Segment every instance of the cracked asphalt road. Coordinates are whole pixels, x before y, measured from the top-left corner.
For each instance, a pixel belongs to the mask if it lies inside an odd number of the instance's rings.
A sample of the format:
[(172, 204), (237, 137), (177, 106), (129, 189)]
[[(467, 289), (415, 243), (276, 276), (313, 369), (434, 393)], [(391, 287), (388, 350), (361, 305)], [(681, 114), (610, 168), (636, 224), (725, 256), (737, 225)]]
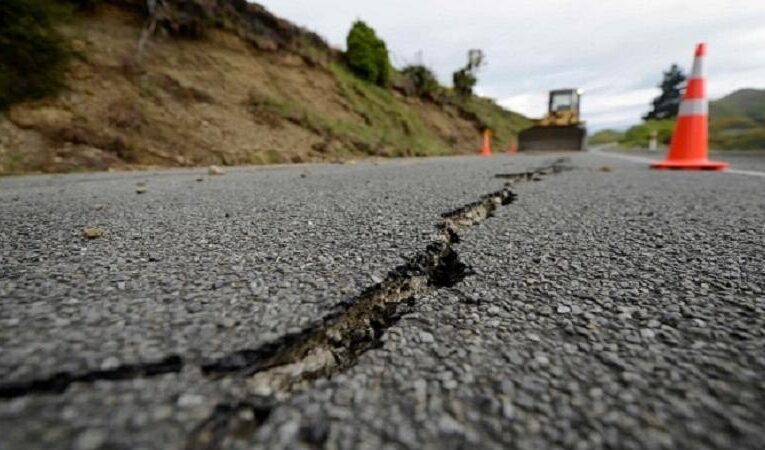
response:
[[(731, 174), (654, 172), (632, 162), (587, 154), (567, 155), (574, 170), (511, 187), (519, 198), (485, 222), (461, 232), (455, 249), (474, 274), (459, 283), (414, 299), (399, 321), (383, 331), (380, 344), (330, 378), (304, 382), (296, 391), (268, 399), (266, 415), (244, 408), (208, 443), (225, 448), (365, 448), (508, 448), (757, 448), (765, 439), (764, 264), (765, 178)], [(199, 366), (239, 350), (255, 349), (312, 324), (387, 276), (388, 272), (433, 241), (441, 216), (503, 186), (495, 174), (521, 172), (549, 163), (553, 156), (524, 156), (485, 158), (455, 158), (354, 165), (240, 169), (198, 183), (199, 172), (188, 171), (11, 178), (0, 180), (0, 351), (0, 387), (16, 385), (0, 402), (1, 448), (204, 448), (205, 440), (188, 440), (223, 405), (256, 400), (250, 378), (237, 373), (214, 379), (202, 375)], [(173, 355), (182, 364), (147, 378), (126, 372), (127, 367), (146, 367)], [(734, 168), (753, 170), (763, 165), (757, 156), (729, 155)], [(105, 237), (88, 241), (79, 235), (84, 226), (103, 226)], [(63, 373), (81, 380), (53, 390), (49, 384)], [(137, 182), (146, 182), (147, 193), (136, 194)], [(34, 383), (47, 380), (48, 393)]]

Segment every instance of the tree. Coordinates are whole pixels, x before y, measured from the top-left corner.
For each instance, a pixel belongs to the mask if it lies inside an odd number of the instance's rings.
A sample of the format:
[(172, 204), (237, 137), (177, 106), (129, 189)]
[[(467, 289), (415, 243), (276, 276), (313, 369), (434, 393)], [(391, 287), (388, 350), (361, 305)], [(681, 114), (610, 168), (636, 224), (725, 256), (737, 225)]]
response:
[(477, 79), (476, 75), (481, 66), (483, 66), (485, 62), (485, 56), (482, 50), (478, 49), (471, 49), (468, 53), (468, 62), (466, 66), (458, 70), (453, 73), (453, 81), (454, 87), (457, 93), (464, 96), (469, 96), (473, 94), (473, 89), (477, 83)]
[(387, 86), (390, 80), (391, 70), (386, 43), (378, 38), (374, 30), (363, 22), (359, 20), (354, 23), (347, 37), (347, 50), (345, 54), (346, 64), (356, 75), (365, 80), (381, 86)]
[(683, 84), (686, 78), (681, 68), (676, 64), (672, 64), (668, 71), (664, 71), (662, 82), (657, 86), (662, 90), (661, 95), (655, 98), (652, 102), (652, 110), (647, 113), (643, 118), (645, 120), (664, 119), (676, 117), (678, 113), (682, 95)]

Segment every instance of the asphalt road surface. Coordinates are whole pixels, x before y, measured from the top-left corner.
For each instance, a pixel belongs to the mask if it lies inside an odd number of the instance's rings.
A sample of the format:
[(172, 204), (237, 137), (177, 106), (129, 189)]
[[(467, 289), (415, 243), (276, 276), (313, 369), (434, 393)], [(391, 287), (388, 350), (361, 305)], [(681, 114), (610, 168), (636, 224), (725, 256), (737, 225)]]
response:
[[(402, 160), (379, 163), (229, 169), (225, 176), (209, 176), (202, 170), (0, 178), (0, 449), (424, 448), (761, 448), (765, 437), (765, 181), (765, 156), (747, 153), (716, 155), (731, 162), (735, 173), (652, 171), (631, 155), (592, 153)], [(82, 236), (83, 227), (101, 227), (106, 234), (93, 240)]]

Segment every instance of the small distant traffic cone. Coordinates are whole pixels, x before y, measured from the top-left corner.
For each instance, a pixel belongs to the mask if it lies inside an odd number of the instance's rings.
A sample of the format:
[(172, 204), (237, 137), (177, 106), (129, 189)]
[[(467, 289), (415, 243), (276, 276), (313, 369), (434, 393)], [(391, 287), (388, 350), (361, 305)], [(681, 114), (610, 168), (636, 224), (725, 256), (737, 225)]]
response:
[(511, 141), (510, 145), (509, 145), (507, 153), (510, 154), (516, 154), (518, 151), (518, 146), (516, 141)]
[(706, 84), (703, 74), (703, 62), (706, 55), (706, 44), (700, 42), (696, 48), (693, 67), (678, 114), (666, 160), (659, 162), (652, 163), (650, 167), (658, 169), (715, 170), (722, 170), (728, 167), (728, 163), (708, 160), (708, 105), (706, 95)]
[(485, 129), (483, 135), (483, 145), (480, 154), (482, 156), (492, 156), (491, 145), (491, 130)]

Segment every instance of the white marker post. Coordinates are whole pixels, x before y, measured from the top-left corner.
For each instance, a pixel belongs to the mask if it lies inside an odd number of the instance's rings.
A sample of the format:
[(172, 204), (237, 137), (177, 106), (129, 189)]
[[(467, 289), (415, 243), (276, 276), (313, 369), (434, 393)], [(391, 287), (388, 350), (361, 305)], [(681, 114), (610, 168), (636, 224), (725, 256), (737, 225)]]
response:
[(657, 142), (657, 131), (653, 129), (650, 133), (649, 142), (649, 150), (652, 151), (656, 151), (658, 147)]

